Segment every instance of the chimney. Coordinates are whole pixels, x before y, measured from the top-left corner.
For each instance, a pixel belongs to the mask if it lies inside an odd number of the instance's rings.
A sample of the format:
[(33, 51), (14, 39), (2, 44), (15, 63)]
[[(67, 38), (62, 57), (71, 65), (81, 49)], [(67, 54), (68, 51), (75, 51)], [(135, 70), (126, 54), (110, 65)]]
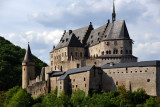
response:
[(109, 25), (110, 21), (108, 18), (108, 23)]
[(72, 32), (72, 30), (69, 30), (69, 36)]

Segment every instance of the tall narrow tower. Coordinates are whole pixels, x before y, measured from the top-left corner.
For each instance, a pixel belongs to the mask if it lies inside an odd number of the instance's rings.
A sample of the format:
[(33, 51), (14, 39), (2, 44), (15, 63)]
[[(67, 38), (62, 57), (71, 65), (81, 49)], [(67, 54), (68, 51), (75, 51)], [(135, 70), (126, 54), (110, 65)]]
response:
[(114, 0), (113, 1), (113, 10), (112, 17), (112, 21), (113, 23), (116, 19), (115, 7)]
[(22, 86), (23, 90), (25, 87), (26, 89), (29, 84), (29, 80), (31, 80), (35, 79), (35, 63), (33, 62), (32, 55), (29, 44), (28, 45), (28, 50), (27, 48), (26, 53), (24, 59), (22, 63)]

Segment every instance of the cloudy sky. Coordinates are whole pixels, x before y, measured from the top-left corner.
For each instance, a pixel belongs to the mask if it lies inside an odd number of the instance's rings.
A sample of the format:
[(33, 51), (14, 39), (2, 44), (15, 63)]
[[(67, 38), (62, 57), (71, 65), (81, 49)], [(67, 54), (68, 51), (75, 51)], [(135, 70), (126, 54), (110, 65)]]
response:
[[(52, 49), (53, 45), (57, 44), (62, 35), (64, 30), (75, 29), (85, 26), (89, 25), (90, 20), (93, 24), (94, 28), (96, 28), (106, 23), (108, 19), (111, 19), (112, 7), (112, 0), (52, 0), (0, 0), (0, 36), (2, 36), (9, 40), (13, 43), (22, 47), (22, 48), (26, 48), (29, 41), (32, 51), (32, 53), (47, 63), (49, 63), (49, 53)], [(129, 33), (131, 37), (135, 42), (133, 48), (133, 54), (139, 58), (138, 61), (149, 60), (153, 60), (160, 59), (160, 54), (159, 56), (160, 48), (160, 0), (115, 0), (116, 12), (117, 16), (117, 20), (121, 19), (125, 19), (128, 29)]]

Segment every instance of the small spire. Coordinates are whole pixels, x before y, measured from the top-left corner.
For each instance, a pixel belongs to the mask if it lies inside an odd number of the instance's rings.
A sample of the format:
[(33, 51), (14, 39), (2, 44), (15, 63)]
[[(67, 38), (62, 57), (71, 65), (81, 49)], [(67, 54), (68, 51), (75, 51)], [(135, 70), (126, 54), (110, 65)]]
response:
[(55, 45), (54, 44), (53, 49), (55, 49)]
[(32, 55), (31, 51), (30, 46), (28, 41), (28, 50), (27, 48), (26, 53), (23, 61), (26, 62), (32, 62), (33, 61), (32, 56)]
[(113, 10), (112, 17), (112, 21), (113, 23), (116, 19), (115, 7), (114, 0), (113, 1)]
[(92, 25), (92, 22), (90, 22), (90, 25)]

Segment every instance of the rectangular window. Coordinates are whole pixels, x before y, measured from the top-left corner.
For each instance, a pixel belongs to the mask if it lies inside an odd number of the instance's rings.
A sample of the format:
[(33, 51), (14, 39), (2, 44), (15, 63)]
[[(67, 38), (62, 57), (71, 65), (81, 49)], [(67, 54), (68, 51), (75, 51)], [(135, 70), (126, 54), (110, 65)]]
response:
[(81, 67), (80, 66), (80, 64), (77, 64), (77, 68)]
[(80, 57), (82, 57), (82, 51), (80, 54)]

